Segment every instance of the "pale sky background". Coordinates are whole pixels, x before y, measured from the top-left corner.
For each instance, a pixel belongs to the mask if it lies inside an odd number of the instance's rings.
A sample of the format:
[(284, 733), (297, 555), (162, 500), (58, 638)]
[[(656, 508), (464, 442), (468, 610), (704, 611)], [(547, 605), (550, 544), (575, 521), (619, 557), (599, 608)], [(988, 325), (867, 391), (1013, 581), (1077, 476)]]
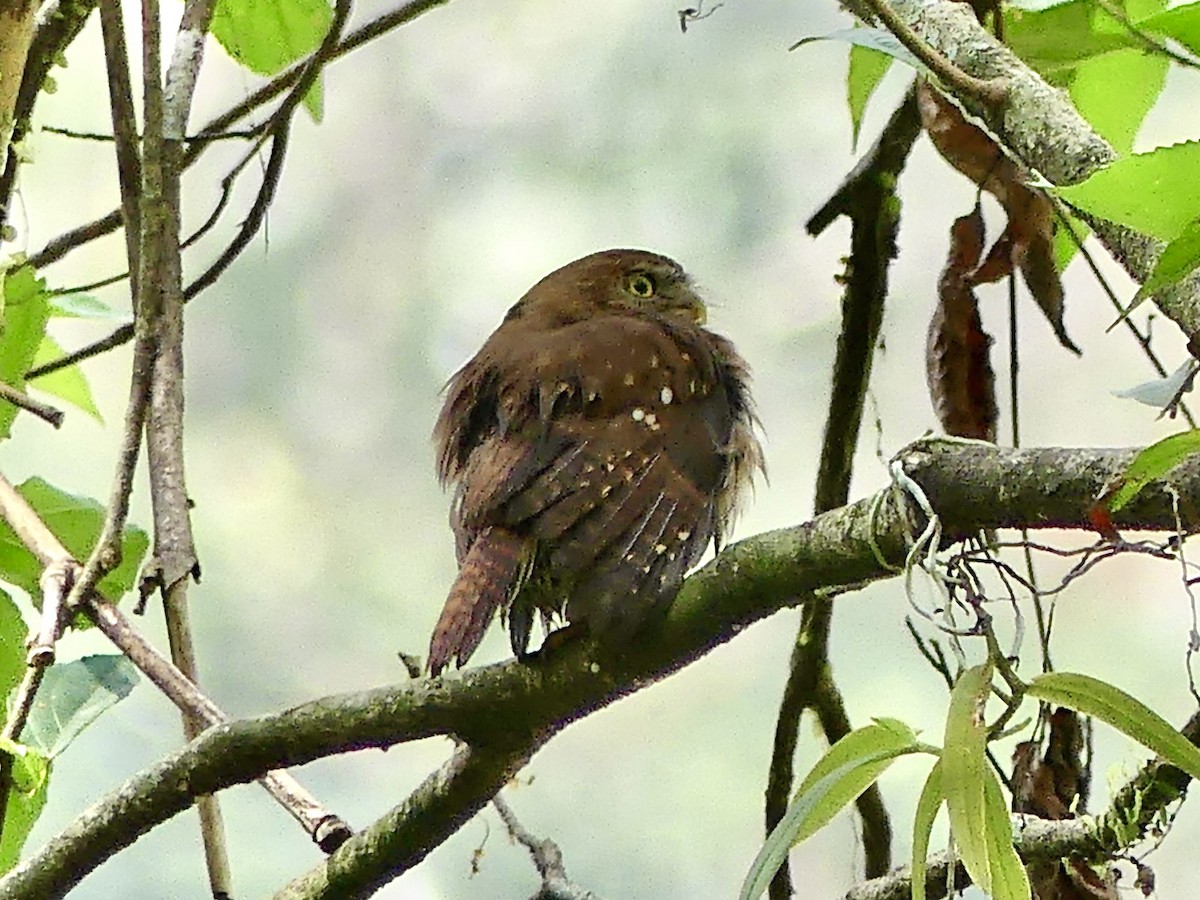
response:
[[(230, 714), (262, 714), (319, 696), (401, 679), (396, 652), (422, 653), (455, 568), (429, 437), (443, 384), (528, 286), (557, 265), (605, 246), (642, 246), (678, 258), (708, 293), (711, 327), (731, 337), (752, 365), (772, 482), (761, 486), (735, 534), (741, 537), (808, 518), (840, 310), (836, 274), (850, 234), (844, 222), (813, 241), (802, 226), (854, 163), (844, 99), (845, 45), (822, 42), (788, 53), (790, 43), (847, 25), (833, 3), (754, 3), (732, 0), (681, 35), (674, 3), (454, 0), (329, 68), (321, 125), (300, 114), (269, 227), (222, 280), (187, 309), (188, 477), (205, 580), (191, 594), (204, 683)], [(533, 759), (509, 800), (527, 828), (559, 842), (572, 878), (607, 898), (732, 897), (761, 842), (761, 805), (775, 716), (799, 613), (789, 610), (752, 629), (675, 677), (568, 728)], [(952, 219), (971, 208), (974, 191), (921, 140), (901, 183), (904, 221), (853, 496), (885, 484), (885, 458), (935, 425), (922, 375), (925, 332)], [(1021, 314), (1025, 444), (1143, 445), (1179, 427), (1109, 392), (1150, 378), (1149, 368), (1123, 332), (1104, 333), (1113, 312), (1080, 265), (1069, 270), (1066, 324), (1085, 357), (1069, 356), (1023, 297)], [(1112, 680), (1178, 723), (1191, 711), (1183, 668), (1189, 613), (1176, 566), (1137, 560), (1108, 564), (1060, 597), (1056, 664)], [(897, 581), (838, 599), (832, 661), (856, 723), (878, 714), (901, 717), (939, 741), (947, 695), (903, 630), (908, 604)], [(50, 797), (29, 849), (56, 833), (82, 808), (181, 743), (173, 707), (145, 683), (80, 739), (57, 764)], [(4, 453), (4, 473), (17, 480), (37, 472), (70, 492), (107, 497), (129, 366), (128, 347), (87, 364), (107, 428), (72, 410), (60, 433), (24, 415)], [(108, 211), (117, 201), (110, 147), (42, 133), (23, 172), (18, 249), (36, 250), (64, 228)], [(493, 812), (485, 811), (413, 871), (379, 893), (385, 898), (522, 898), (536, 892), (536, 876), (524, 850), (510, 844)], [(451, 751), (448, 739), (311, 764), (298, 777), (354, 826), (364, 826), (398, 802)], [(261, 896), (315, 864), (320, 854), (257, 786), (223, 794), (238, 898)], [(196, 898), (205, 888), (195, 817), (191, 812), (156, 830), (85, 879), (73, 897)], [(93, 20), (39, 108), (39, 123), (104, 132), (109, 126), (97, 21)], [(804, 897), (839, 897), (860, 867), (853, 824), (844, 817), (792, 854)], [(1141, 149), (1194, 136), (1195, 73), (1174, 73), (1138, 144)], [(1191, 804), (1164, 850), (1152, 856), (1163, 900), (1189, 896), (1200, 813)], [(205, 121), (259, 84), (210, 45), (193, 123)], [(46, 272), (53, 286), (82, 283), (124, 268), (120, 236), (80, 251)], [(903, 860), (925, 763), (901, 762), (883, 780)], [(219, 148), (184, 180), (187, 219), (193, 226), (209, 215), (218, 177), (242, 147)], [(1101, 727), (1095, 793), (1099, 798), (1146, 754)], [(997, 339), (996, 370), (1007, 370), (1004, 288), (984, 290), (984, 323)], [(867, 115), (863, 143), (873, 140), (909, 77), (894, 71)], [(193, 277), (215, 256), (240, 217), (237, 212), (186, 260)], [(68, 348), (104, 333), (104, 324), (56, 322), (56, 334)], [(1172, 325), (1158, 321), (1157, 342), (1169, 370), (1184, 358)], [(99, 635), (68, 637), (63, 658), (108, 649)], [(806, 721), (797, 766), (803, 772), (823, 749)], [(508, 646), (497, 628), (472, 662), (503, 660)], [(139, 480), (134, 520), (150, 525), (144, 480)], [(165, 648), (161, 617), (153, 608), (142, 625)], [(478, 875), (469, 873), (474, 849), (487, 840)], [(98, 294), (120, 308), (126, 287)], [(236, 199), (249, 200), (255, 165)], [(354, 22), (384, 6), (364, 2)]]

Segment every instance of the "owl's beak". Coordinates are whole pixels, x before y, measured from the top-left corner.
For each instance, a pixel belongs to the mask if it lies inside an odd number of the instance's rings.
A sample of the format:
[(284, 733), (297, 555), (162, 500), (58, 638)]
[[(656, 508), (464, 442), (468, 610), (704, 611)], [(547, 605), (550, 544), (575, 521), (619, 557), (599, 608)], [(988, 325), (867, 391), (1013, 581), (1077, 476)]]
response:
[(707, 320), (707, 309), (706, 305), (699, 295), (690, 290), (685, 292), (682, 298), (685, 302), (681, 303), (682, 311), (686, 311), (697, 324), (702, 326), (706, 324)]

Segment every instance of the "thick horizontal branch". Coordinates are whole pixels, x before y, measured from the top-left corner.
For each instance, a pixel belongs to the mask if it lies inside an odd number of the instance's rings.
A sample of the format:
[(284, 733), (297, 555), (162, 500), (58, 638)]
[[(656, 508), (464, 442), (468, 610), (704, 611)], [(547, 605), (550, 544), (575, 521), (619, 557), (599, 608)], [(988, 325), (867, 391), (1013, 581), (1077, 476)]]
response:
[[(955, 98), (983, 121), (1022, 164), (1061, 186), (1076, 183), (1116, 158), (1115, 150), (1098, 135), (1071, 104), (1065, 93), (1053, 88), (980, 25), (970, 5), (949, 0), (891, 0), (895, 13), (921, 40), (945, 56), (955, 67), (980, 80), (1004, 79), (1008, 89), (1005, 103), (985, 106), (966, 93)], [(1112, 222), (1088, 219), (1099, 239), (1134, 279), (1141, 283), (1149, 276), (1164, 244)], [(1155, 295), (1155, 302), (1182, 330), (1195, 346), (1200, 347), (1200, 270), (1177, 284)]]
[[(391, 844), (372, 858), (370, 842), (387, 829), (371, 829), (333, 854), (324, 867), (341, 873), (350, 854), (372, 863), (370, 879), (375, 884), (417, 863), (487, 802), (489, 792), (564, 726), (687, 665), (761, 618), (816, 596), (827, 598), (891, 575), (909, 546), (915, 508), (898, 490), (889, 489), (801, 525), (763, 534), (732, 545), (688, 579), (662, 622), (615, 652), (586, 639), (566, 640), (532, 659), (467, 670), (459, 676), (427, 679), (313, 701), (281, 713), (215, 726), (179, 751), (136, 776), (81, 815), (71, 826), (0, 881), (0, 894), (7, 898), (46, 898), (60, 895), (103, 861), (153, 827), (191, 805), (194, 797), (255, 779), (267, 771), (357, 749), (380, 747), (437, 735), (454, 735), (477, 752), (467, 790), (460, 779), (433, 779), (419, 809), (443, 811), (406, 822), (402, 847)], [(949, 534), (1009, 526), (1087, 528), (1087, 507), (1123, 471), (1134, 450), (1007, 450), (981, 445), (931, 440), (911, 447), (899, 456), (909, 477), (921, 485)], [(1175, 522), (1169, 490), (1153, 484), (1115, 517), (1120, 528), (1174, 531)], [(1200, 487), (1200, 469), (1190, 464), (1180, 470), (1174, 487), (1186, 499)], [(444, 783), (471, 799), (449, 813), (437, 794)], [(1195, 527), (1195, 511), (1183, 502), (1184, 528)], [(406, 819), (400, 806), (387, 823), (393, 832)], [(495, 763), (491, 769), (479, 769), (480, 756)]]

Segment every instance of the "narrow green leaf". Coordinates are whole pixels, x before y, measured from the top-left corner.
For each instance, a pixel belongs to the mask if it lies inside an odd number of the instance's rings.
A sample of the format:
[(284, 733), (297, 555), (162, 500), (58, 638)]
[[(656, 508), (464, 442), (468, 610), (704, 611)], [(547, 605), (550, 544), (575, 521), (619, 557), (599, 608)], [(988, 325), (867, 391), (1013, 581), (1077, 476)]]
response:
[(1194, 53), (1200, 54), (1200, 3), (1194, 2), (1173, 7), (1165, 11), (1142, 19), (1136, 23), (1140, 29), (1171, 38), (1184, 45)]
[(1058, 189), (1058, 194), (1071, 204), (1108, 220), (1127, 225), (1134, 229), (1165, 241), (1171, 241), (1189, 225), (1200, 219), (1200, 179), (1195, 174), (1200, 171), (1200, 142), (1190, 141), (1119, 159), (1079, 184)]
[(919, 798), (914, 818), (913, 831), (913, 840), (910, 883), (912, 900), (925, 900), (926, 896), (925, 888), (927, 877), (926, 863), (932, 829), (938, 812), (945, 798), (942, 781), (942, 769), (940, 758), (931, 769)]
[(1029, 696), (1072, 709), (1105, 722), (1152, 751), (1172, 765), (1186, 772), (1193, 778), (1200, 779), (1200, 751), (1164, 719), (1127, 693), (1112, 685), (1089, 676), (1075, 673), (1055, 672), (1034, 677), (1027, 691)]
[(992, 871), (989, 847), (989, 827), (985, 809), (985, 787), (988, 765), (985, 754), (987, 735), (983, 715), (983, 706), (991, 687), (992, 666), (989, 662), (963, 671), (953, 688), (948, 709), (942, 758), (942, 780), (953, 838), (965, 866), (975, 882), (984, 890), (990, 892), (992, 888)]
[(0, 737), (0, 752), (6, 752), (12, 755), (12, 785), (9, 791), (0, 840), (0, 873), (10, 870), (18, 861), (22, 847), (45, 805), (51, 766), (49, 760), (31, 748)]
[(880, 753), (911, 752), (917, 745), (917, 735), (909, 726), (897, 719), (877, 719), (875, 724), (856, 729), (831, 746), (800, 784), (793, 802), (812, 789), (818, 782), (848, 765), (852, 766), (812, 809), (790, 841), (794, 845), (805, 840), (830, 821), (838, 812), (855, 799), (889, 766), (893, 756), (888, 756), (877, 762), (868, 764), (863, 761)]
[[(103, 424), (103, 418), (95, 404), (88, 381), (77, 364), (51, 372), (34, 380), (30, 385), (37, 390), (53, 395), (77, 407)], [(32, 368), (62, 357), (63, 352), (60, 346), (48, 335), (44, 335), (32, 363)]]
[(1119, 488), (1108, 499), (1108, 508), (1114, 513), (1136, 497), (1144, 487), (1165, 475), (1181, 462), (1200, 451), (1200, 430), (1192, 429), (1163, 439), (1141, 450), (1133, 459), (1126, 470)]
[(852, 45), (849, 52), (849, 60), (847, 74), (847, 99), (852, 127), (852, 146), (856, 148), (866, 107), (872, 95), (890, 68), (893, 61), (891, 56), (857, 45)]
[[(86, 559), (99, 535), (104, 516), (104, 508), (95, 500), (66, 493), (37, 478), (31, 478), (17, 488), (72, 555), (79, 559)], [(36, 600), (40, 600), (38, 581), (42, 568), (4, 521), (0, 520), (0, 578), (29, 592)], [(133, 588), (141, 560), (150, 544), (146, 531), (132, 525), (126, 527), (122, 541), (122, 563), (101, 580), (97, 588), (106, 598), (115, 599)]]
[[(24, 387), (25, 377), (44, 334), (49, 312), (44, 280), (38, 278), (31, 267), (23, 266), (6, 273), (3, 278), (4, 313), (0, 334), (0, 381), (19, 389)], [(8, 437), (18, 409), (10, 403), (0, 400), (0, 439)]]
[(1155, 293), (1185, 278), (1200, 265), (1200, 222), (1192, 222), (1185, 227), (1180, 234), (1165, 247), (1156, 264), (1154, 269), (1138, 291), (1134, 300), (1123, 315), (1127, 315), (1135, 307)]
[(878, 718), (873, 724), (856, 729), (848, 734), (831, 746), (804, 779), (797, 790), (797, 796), (832, 772), (849, 762), (857, 762), (877, 752), (914, 746), (918, 734), (902, 721), (891, 718)]
[[(209, 30), (231, 57), (251, 71), (264, 75), (273, 75), (316, 50), (325, 36), (333, 17), (333, 9), (326, 0), (218, 0)], [(306, 96), (304, 102), (314, 120), (320, 121), (322, 112), (321, 84), (319, 79)]]
[(785, 859), (790, 848), (813, 834), (875, 781), (897, 756), (920, 752), (929, 752), (933, 749), (915, 740), (915, 732), (896, 719), (880, 719), (876, 724), (855, 730), (832, 746), (805, 779), (784, 816), (766, 840), (748, 871), (740, 896), (744, 900), (758, 900)]
[(59, 756), (74, 738), (106, 710), (128, 695), (136, 685), (139, 677), (135, 666), (123, 655), (94, 655), (64, 664), (56, 664), (47, 670), (30, 712), (23, 734), (24, 741), (49, 759)]
[(984, 782), (985, 822), (985, 836), (991, 880), (990, 892), (991, 900), (1031, 900), (1031, 888), (1026, 871), (1012, 843), (1012, 825), (1008, 807), (1004, 800), (1002, 789), (995, 772), (990, 767), (985, 770)]

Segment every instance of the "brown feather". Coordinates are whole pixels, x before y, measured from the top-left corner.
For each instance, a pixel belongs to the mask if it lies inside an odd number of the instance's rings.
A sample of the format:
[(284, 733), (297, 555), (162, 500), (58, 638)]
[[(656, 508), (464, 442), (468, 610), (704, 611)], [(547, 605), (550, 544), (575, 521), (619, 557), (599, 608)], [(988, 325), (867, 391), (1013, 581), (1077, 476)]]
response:
[(496, 612), (506, 607), (520, 588), (527, 574), (532, 555), (532, 548), (529, 541), (501, 528), (486, 528), (475, 540), (463, 560), (431, 639), (428, 666), (435, 677), (453, 659), (461, 666), (477, 647)]

